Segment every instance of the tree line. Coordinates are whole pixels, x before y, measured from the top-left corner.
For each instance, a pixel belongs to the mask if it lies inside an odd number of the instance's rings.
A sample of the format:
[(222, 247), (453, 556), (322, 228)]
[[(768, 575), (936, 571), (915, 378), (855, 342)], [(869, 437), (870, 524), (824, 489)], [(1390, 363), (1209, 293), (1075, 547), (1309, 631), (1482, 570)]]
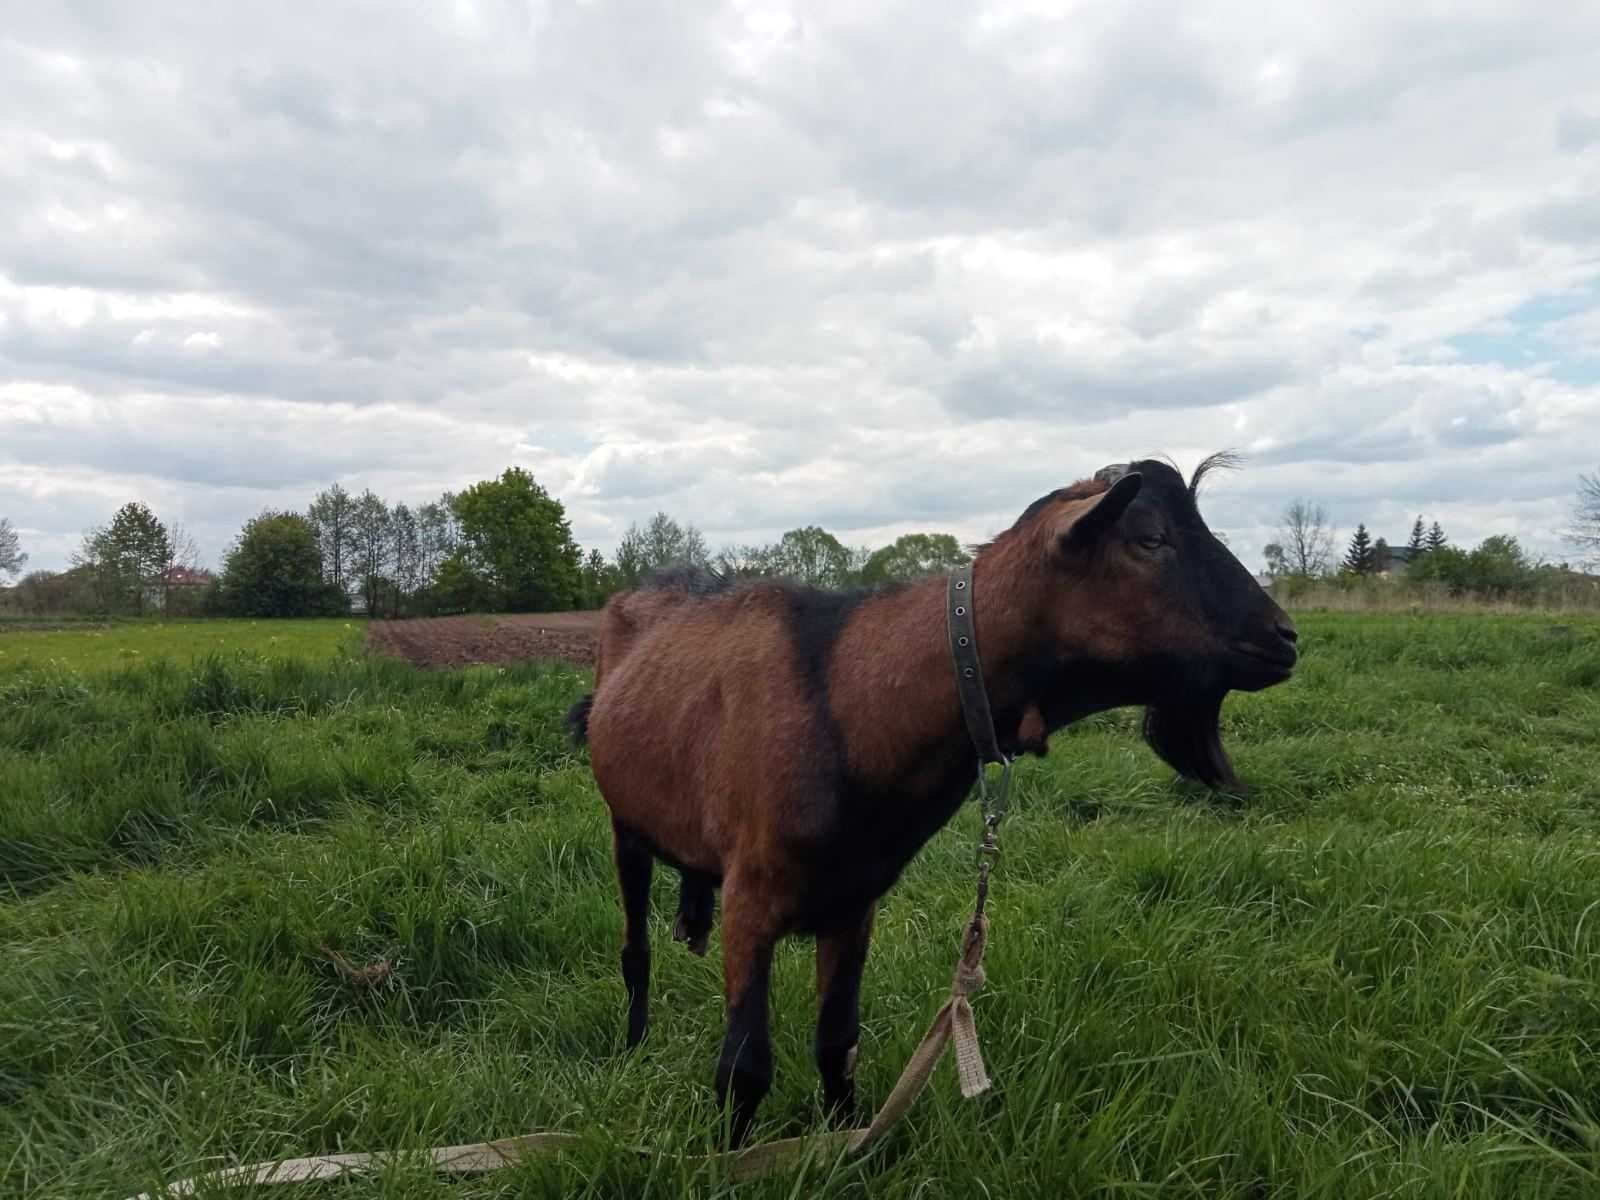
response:
[[(250, 519), (229, 546), (215, 577), (199, 577), (193, 539), (137, 501), (124, 505), (106, 526), (88, 530), (68, 572), (30, 572), (13, 591), (17, 606), (35, 613), (167, 614), (265, 617), (339, 615), (357, 611), (381, 618), (481, 611), (552, 611), (599, 606), (652, 570), (677, 565), (704, 566), (741, 576), (777, 576), (825, 587), (881, 583), (949, 569), (970, 557), (952, 534), (911, 533), (882, 548), (849, 547), (817, 525), (792, 529), (771, 545), (729, 545), (713, 555), (699, 530), (662, 512), (629, 527), (611, 558), (595, 547), (584, 554), (574, 539), (564, 507), (523, 468), (511, 467), (498, 476), (416, 507), (388, 501), (369, 489), (354, 495), (337, 482), (317, 495), (303, 512), (267, 510)], [(0, 567), (16, 574), (26, 561), (9, 521), (0, 526)]]
[[(73, 567), (67, 572), (37, 571), (25, 575), (13, 590), (16, 606), (32, 612), (111, 612), (137, 615), (174, 608), (175, 583), (198, 564), (198, 552), (194, 540), (179, 524), (162, 522), (147, 505), (134, 500), (120, 507), (107, 524), (89, 528), (72, 557)], [(8, 520), (0, 517), (0, 572), (18, 573), (28, 556), (20, 551), (16, 533)]]
[[(739, 576), (776, 576), (824, 587), (879, 584), (947, 570), (968, 560), (968, 552), (948, 533), (910, 533), (879, 549), (848, 546), (820, 526), (799, 526), (768, 545), (727, 545), (713, 555), (699, 530), (662, 512), (628, 529), (612, 557), (576, 545), (564, 507), (524, 469), (516, 467), (422, 505), (392, 504), (369, 489), (354, 495), (337, 482), (316, 496), (303, 512), (268, 510), (249, 520), (232, 543), (215, 578), (200, 572), (194, 539), (137, 500), (120, 507), (107, 524), (87, 530), (69, 571), (32, 571), (6, 592), (10, 605), (30, 612), (265, 616), (336, 615), (356, 611), (387, 617), (478, 611), (545, 611), (595, 607), (651, 570), (678, 564), (708, 566)], [(1322, 505), (1297, 499), (1283, 511), (1276, 539), (1264, 549), (1269, 574), (1293, 587), (1315, 580), (1351, 581), (1403, 571), (1408, 582), (1443, 584), (1454, 592), (1503, 594), (1535, 589), (1566, 570), (1534, 560), (1514, 538), (1496, 534), (1469, 551), (1451, 545), (1439, 522), (1417, 517), (1406, 544), (1392, 547), (1360, 523), (1342, 555), (1335, 554), (1335, 531)], [(1600, 478), (1582, 475), (1567, 539), (1588, 561), (1600, 561)], [(13, 522), (0, 516), (0, 576), (18, 576), (28, 560)]]
[[(1359, 522), (1342, 555), (1335, 554), (1335, 531), (1323, 506), (1299, 498), (1288, 505), (1281, 515), (1276, 540), (1265, 547), (1268, 574), (1294, 592), (1317, 580), (1348, 586), (1369, 578), (1403, 577), (1407, 585), (1436, 585), (1456, 596), (1508, 597), (1536, 592), (1570, 578), (1574, 573), (1567, 563), (1550, 564), (1529, 554), (1513, 535), (1491, 535), (1469, 550), (1453, 545), (1437, 519), (1429, 523), (1419, 513), (1404, 544), (1392, 546), (1381, 536), (1374, 539), (1363, 521)], [(1600, 550), (1600, 478), (1584, 477), (1567, 541), (1592, 557)]]

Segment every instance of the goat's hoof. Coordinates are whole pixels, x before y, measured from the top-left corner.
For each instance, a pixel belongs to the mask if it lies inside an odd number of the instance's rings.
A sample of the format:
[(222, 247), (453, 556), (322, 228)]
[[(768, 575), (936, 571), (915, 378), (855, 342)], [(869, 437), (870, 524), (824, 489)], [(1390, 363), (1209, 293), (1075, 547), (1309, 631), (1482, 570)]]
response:
[(689, 930), (684, 919), (680, 916), (675, 924), (672, 936), (673, 940), (684, 943), (692, 953), (702, 957), (706, 955), (708, 949), (709, 935), (709, 929), (702, 929), (693, 931)]
[(859, 1110), (853, 1089), (848, 1095), (824, 1099), (823, 1118), (828, 1127), (837, 1129), (852, 1128), (856, 1125)]

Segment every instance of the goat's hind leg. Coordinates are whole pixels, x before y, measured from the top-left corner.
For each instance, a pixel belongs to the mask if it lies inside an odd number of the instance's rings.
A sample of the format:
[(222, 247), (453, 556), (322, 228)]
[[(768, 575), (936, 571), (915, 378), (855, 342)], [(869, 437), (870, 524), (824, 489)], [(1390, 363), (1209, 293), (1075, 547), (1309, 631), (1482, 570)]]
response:
[(678, 914), (673, 933), (674, 940), (684, 942), (693, 953), (702, 956), (706, 955), (715, 907), (715, 877), (704, 873), (685, 869), (681, 874), (679, 905)]
[(621, 970), (628, 997), (628, 1020), (627, 1045), (630, 1050), (638, 1046), (645, 1036), (648, 1023), (648, 999), (650, 964), (648, 925), (650, 890), (654, 864), (653, 854), (646, 844), (624, 824), (613, 819), (614, 858), (622, 897), (625, 927), (624, 944), (621, 953)]
[(726, 1109), (731, 1104), (731, 1146), (738, 1147), (746, 1141), (759, 1106), (773, 1079), (773, 1059), (769, 1031), (768, 1008), (771, 962), (782, 923), (760, 887), (747, 885), (731, 875), (724, 886), (722, 928), (725, 1000), (727, 1005), (727, 1026), (715, 1080), (719, 1104)]
[(854, 1070), (859, 1034), (859, 992), (874, 919), (874, 907), (870, 907), (857, 919), (818, 936), (816, 958), (819, 1009), (814, 1050), (822, 1084), (824, 1107), (830, 1121), (839, 1124), (853, 1123), (857, 1114)]

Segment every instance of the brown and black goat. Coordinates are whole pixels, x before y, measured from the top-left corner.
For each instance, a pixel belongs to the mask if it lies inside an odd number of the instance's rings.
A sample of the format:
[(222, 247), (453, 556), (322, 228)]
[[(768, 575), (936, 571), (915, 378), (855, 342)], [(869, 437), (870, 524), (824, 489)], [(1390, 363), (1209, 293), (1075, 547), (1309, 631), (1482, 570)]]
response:
[[(611, 811), (626, 927), (621, 969), (629, 998), (628, 1044), (636, 1045), (647, 1031), (648, 897), (655, 858), (684, 873), (680, 930), (702, 942), (711, 922), (712, 890), (720, 886), (727, 1028), (715, 1081), (720, 1102), (732, 1105), (732, 1141), (743, 1143), (773, 1074), (767, 1022), (769, 970), (777, 940), (791, 934), (815, 935), (820, 1007), (814, 1043), (825, 1103), (835, 1117), (853, 1118), (859, 990), (876, 904), (924, 843), (952, 817), (976, 780), (977, 760), (962, 717), (947, 636), (945, 578), (847, 594), (770, 581), (737, 583), (707, 573), (678, 572), (608, 605), (598, 685), (570, 714), (575, 735), (588, 743), (597, 784)], [(1211, 460), (1189, 482), (1158, 460), (1121, 466), (1040, 498), (974, 558), (972, 593), (984, 678), (1004, 752), (1044, 752), (1047, 733), (1100, 710), (1144, 705), (1146, 739), (1178, 771), (1214, 786), (1238, 784), (1218, 735), (1221, 703), (1228, 690), (1259, 690), (1288, 679), (1296, 660), (1294, 624), (1202, 521), (1194, 493)]]

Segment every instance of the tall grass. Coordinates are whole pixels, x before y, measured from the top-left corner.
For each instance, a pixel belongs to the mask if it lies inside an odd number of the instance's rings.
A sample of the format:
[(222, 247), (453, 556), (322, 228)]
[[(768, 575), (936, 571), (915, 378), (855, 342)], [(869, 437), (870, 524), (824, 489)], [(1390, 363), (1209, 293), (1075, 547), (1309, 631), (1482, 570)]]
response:
[(1408, 583), (1403, 580), (1371, 579), (1336, 583), (1307, 583), (1292, 587), (1278, 584), (1272, 590), (1276, 599), (1291, 610), (1381, 613), (1472, 613), (1497, 615), (1574, 613), (1579, 615), (1600, 613), (1600, 580), (1550, 585), (1503, 593), (1459, 593), (1440, 583)]
[[(975, 1008), (996, 1092), (966, 1103), (943, 1072), (904, 1125), (869, 1160), (738, 1187), (683, 1162), (716, 1138), (710, 1084), (722, 1027), (718, 952), (699, 960), (666, 939), (676, 892), (668, 872), (656, 876), (654, 1025), (646, 1054), (623, 1056), (619, 928), (604, 807), (557, 720), (584, 680), (560, 667), (434, 674), (351, 655), (317, 662), (228, 655), (88, 675), (57, 667), (0, 674), (0, 1193), (33, 1197), (123, 1197), (209, 1162), (479, 1140), (547, 1126), (590, 1134), (584, 1150), (462, 1182), (401, 1165), (374, 1179), (271, 1193), (316, 1196), (1034, 1195), (1135, 1196), (1594, 1196), (1600, 1176), (1600, 623), (1455, 616), (1420, 619), (1306, 614), (1303, 671), (1285, 687), (1228, 702), (1226, 735), (1253, 794), (1233, 807), (1175, 780), (1135, 739), (1135, 713), (1104, 714), (1057, 736), (1048, 759), (1023, 765), (995, 884), (989, 982)], [(883, 906), (865, 983), (860, 1082), (867, 1103), (881, 1101), (943, 994), (969, 903), (976, 816), (969, 808), (928, 846)], [(815, 1128), (810, 947), (793, 942), (778, 956), (773, 1002), (778, 1082), (763, 1111), (763, 1136)], [(331, 957), (391, 967), (376, 984), (354, 983)]]
[(100, 671), (162, 661), (186, 664), (197, 656), (242, 652), (320, 659), (359, 649), (367, 623), (363, 619), (259, 620), (254, 619), (62, 621), (0, 620), (0, 673), (56, 665), (78, 671)]

